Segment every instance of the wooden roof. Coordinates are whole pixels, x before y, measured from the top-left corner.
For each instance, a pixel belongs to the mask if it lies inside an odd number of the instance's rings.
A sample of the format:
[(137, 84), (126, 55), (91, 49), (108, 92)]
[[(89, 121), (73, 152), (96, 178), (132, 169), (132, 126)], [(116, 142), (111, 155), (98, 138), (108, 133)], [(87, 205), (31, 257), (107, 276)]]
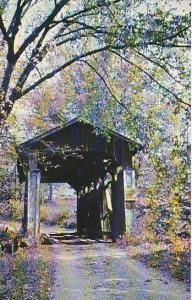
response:
[[(55, 133), (58, 133), (64, 129), (68, 127), (77, 123), (83, 123), (80, 117), (77, 117), (65, 123), (61, 126), (58, 126), (47, 131), (40, 135), (28, 140), (27, 141), (22, 143), (17, 146), (17, 149), (22, 148), (29, 147), (37, 143), (42, 140), (47, 138), (51, 139), (52, 135), (53, 137)], [(142, 148), (142, 145), (136, 141), (133, 141), (125, 136), (112, 130), (108, 129), (107, 131), (110, 136), (113, 136), (128, 143), (130, 143), (134, 144), (136, 149), (139, 150)], [(94, 129), (94, 126), (89, 122), (87, 122), (87, 124), (92, 125)], [(98, 126), (95, 128), (99, 128)]]
[(118, 166), (128, 165), (131, 166), (131, 157), (142, 147), (137, 143), (133, 142), (125, 136), (108, 129), (108, 133), (111, 138), (109, 142), (106, 136), (94, 133), (94, 126), (89, 123), (82, 123), (79, 117), (66, 123), (62, 126), (59, 126), (48, 131), (21, 144), (16, 148), (19, 155), (18, 164), (18, 168), (21, 182), (26, 177), (27, 171), (29, 168), (29, 163), (30, 155), (35, 152), (37, 155), (37, 159), (38, 167), (41, 171), (42, 179), (45, 182), (67, 182), (76, 189), (97, 179), (98, 178), (103, 178), (107, 172), (114, 172)]

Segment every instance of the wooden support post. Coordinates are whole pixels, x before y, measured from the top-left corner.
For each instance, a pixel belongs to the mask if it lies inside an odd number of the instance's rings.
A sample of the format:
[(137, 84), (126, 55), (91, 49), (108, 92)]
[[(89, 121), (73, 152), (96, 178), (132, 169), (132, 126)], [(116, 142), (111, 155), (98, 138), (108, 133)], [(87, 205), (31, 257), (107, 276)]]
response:
[(19, 177), (17, 167), (16, 165), (15, 170), (15, 198), (16, 200), (21, 202), (21, 192), (22, 188), (20, 183), (19, 181)]
[(124, 179), (125, 189), (124, 187), (125, 195), (125, 207), (126, 225), (126, 233), (130, 235), (133, 233), (135, 217), (135, 199), (134, 195), (135, 191), (135, 171), (129, 168), (128, 170), (128, 168), (124, 170)]
[(89, 205), (89, 212), (87, 228), (87, 232), (89, 237), (94, 238), (101, 238), (102, 235), (101, 230), (101, 229), (100, 208), (102, 199), (102, 194), (101, 189), (99, 190), (93, 189), (90, 194)]
[(124, 184), (123, 173), (122, 171), (117, 175), (117, 179), (115, 182), (115, 178), (113, 175), (112, 184), (112, 205), (113, 211), (110, 217), (111, 229), (111, 233), (112, 241), (115, 242), (125, 231), (125, 213), (124, 194)]
[(103, 191), (102, 199), (103, 203), (103, 215), (102, 226), (102, 230), (105, 236), (109, 237), (111, 232), (110, 215), (112, 212), (112, 205), (110, 189), (111, 187), (109, 184), (107, 188), (105, 187)]
[(77, 233), (78, 235), (82, 235), (83, 233), (83, 231), (81, 221), (81, 208), (82, 198), (83, 196), (79, 194), (77, 197)]
[(83, 233), (83, 228), (84, 230), (83, 223), (83, 219), (82, 208), (83, 200), (85, 192), (85, 190), (83, 189), (78, 193), (77, 200), (77, 234), (81, 236)]
[(79, 195), (77, 199), (77, 231), (78, 235), (82, 235), (87, 233), (87, 223), (88, 215), (89, 197), (90, 197), (88, 193), (85, 193), (85, 190), (84, 190), (82, 195)]
[(24, 215), (22, 223), (22, 227), (24, 231), (35, 236), (39, 235), (40, 227), (40, 172), (37, 168), (37, 162), (32, 154), (29, 159), (29, 167), (28, 176), (26, 181), (24, 184), (24, 194), (23, 198), (24, 202)]
[(28, 181), (24, 181), (26, 182), (23, 182), (22, 187), (21, 200), (23, 204), (23, 215), (22, 224), (22, 228), (25, 233), (27, 232), (27, 219), (28, 215), (27, 212), (28, 196)]
[(36, 237), (39, 233), (40, 229), (40, 171), (38, 170), (32, 170), (28, 172), (28, 194), (27, 213), (27, 231)]

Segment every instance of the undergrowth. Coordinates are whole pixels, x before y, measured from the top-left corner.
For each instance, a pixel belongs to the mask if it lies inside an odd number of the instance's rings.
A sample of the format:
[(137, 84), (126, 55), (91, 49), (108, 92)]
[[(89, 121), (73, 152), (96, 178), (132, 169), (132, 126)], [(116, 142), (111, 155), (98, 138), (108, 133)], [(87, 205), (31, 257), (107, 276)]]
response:
[(128, 248), (129, 253), (133, 258), (141, 260), (144, 263), (153, 268), (159, 268), (164, 271), (166, 271), (173, 277), (179, 280), (184, 281), (189, 284), (190, 280), (190, 242), (184, 239), (178, 237), (171, 240), (170, 243), (166, 244), (157, 240), (156, 238), (141, 242), (138, 237), (132, 237), (128, 236), (130, 237), (126, 237), (126, 241)]
[(55, 203), (51, 205), (49, 204), (44, 204), (40, 206), (40, 221), (43, 222), (47, 223), (50, 225), (58, 225), (62, 224), (68, 219), (69, 215), (69, 213), (66, 207), (66, 204), (61, 202), (62, 203)]
[(0, 277), (0, 299), (7, 300), (25, 300), (29, 299), (38, 300), (44, 300), (48, 299), (49, 291), (51, 287), (51, 276), (50, 267), (46, 263), (37, 253), (37, 249), (35, 250), (21, 250), (12, 256), (10, 255), (5, 255), (0, 258), (0, 270), (1, 268)]

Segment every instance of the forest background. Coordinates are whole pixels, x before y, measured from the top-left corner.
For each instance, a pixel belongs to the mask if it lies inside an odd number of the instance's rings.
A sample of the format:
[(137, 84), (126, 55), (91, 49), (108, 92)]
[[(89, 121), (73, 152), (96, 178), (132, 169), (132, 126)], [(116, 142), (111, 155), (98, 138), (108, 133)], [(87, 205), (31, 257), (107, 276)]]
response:
[(87, 1), (60, 0), (56, 1), (36, 0), (0, 0), (0, 78), (1, 82), (0, 93), (0, 162), (0, 198), (2, 210), (6, 207), (9, 211), (15, 200), (15, 163), (17, 156), (15, 147), (20, 143), (80, 115), (82, 122), (90, 122), (99, 127), (102, 133), (106, 135), (108, 128), (117, 131), (142, 144), (143, 148), (135, 157), (134, 166), (136, 171), (137, 187), (136, 191), (137, 223), (134, 234), (134, 241), (140, 242), (148, 241), (151, 251), (149, 263), (155, 266), (168, 259), (168, 264), (173, 275), (181, 279), (189, 279), (190, 227), (190, 141), (189, 137), (190, 111), (190, 68), (189, 64), (190, 42), (189, 1), (156, 1), (100, 0)]

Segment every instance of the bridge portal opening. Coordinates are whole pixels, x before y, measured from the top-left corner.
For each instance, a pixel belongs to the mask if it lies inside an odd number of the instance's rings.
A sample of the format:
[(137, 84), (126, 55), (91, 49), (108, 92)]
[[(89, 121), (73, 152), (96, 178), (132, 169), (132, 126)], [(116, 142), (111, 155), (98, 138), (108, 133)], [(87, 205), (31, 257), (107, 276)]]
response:
[(53, 184), (62, 183), (68, 183), (75, 191), (77, 195), (77, 234), (95, 238), (102, 237), (104, 233), (110, 233), (110, 237), (115, 240), (125, 232), (124, 169), (132, 169), (132, 157), (140, 147), (125, 137), (113, 131), (108, 130), (108, 137), (103, 135), (95, 130), (94, 126), (89, 123), (83, 123), (77, 118), (60, 127), (53, 129), (20, 145), (17, 150), (18, 154), (18, 170), (20, 182), (25, 184), (23, 229), (35, 235), (39, 234), (40, 210), (39, 206), (40, 200), (40, 187), (41, 183)]
[(42, 234), (44, 231), (48, 231), (55, 230), (50, 226), (56, 226), (58, 230), (62, 231), (65, 230), (72, 231), (76, 231), (77, 225), (77, 195), (75, 190), (69, 185), (65, 183), (41, 183), (40, 198), (40, 224), (41, 222), (40, 231)]

